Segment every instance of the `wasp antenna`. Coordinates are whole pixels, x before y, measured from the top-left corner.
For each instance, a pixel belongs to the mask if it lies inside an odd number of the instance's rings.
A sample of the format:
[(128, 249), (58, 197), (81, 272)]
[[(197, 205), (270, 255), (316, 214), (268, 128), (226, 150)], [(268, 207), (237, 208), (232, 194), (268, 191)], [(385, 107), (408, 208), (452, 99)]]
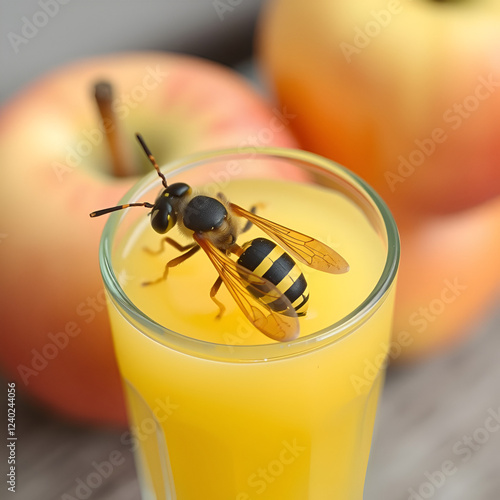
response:
[(89, 214), (91, 218), (97, 217), (116, 211), (124, 209), (129, 207), (142, 206), (149, 208), (153, 208), (155, 206), (154, 205), (148, 202), (142, 202), (140, 203), (133, 203), (117, 206), (99, 210), (91, 213)]
[(138, 140), (153, 166), (162, 180), (162, 183), (165, 188), (169, 187), (168, 186), (167, 181), (164, 175), (160, 170), (158, 165), (155, 159), (150, 150), (146, 144), (141, 134), (137, 133), (136, 132), (136, 137)]

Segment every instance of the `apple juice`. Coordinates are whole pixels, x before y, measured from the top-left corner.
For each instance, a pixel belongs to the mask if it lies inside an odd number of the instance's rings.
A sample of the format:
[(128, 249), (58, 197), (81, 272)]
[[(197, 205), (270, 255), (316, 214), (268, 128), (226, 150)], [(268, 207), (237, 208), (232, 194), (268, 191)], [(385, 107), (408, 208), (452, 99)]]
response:
[[(140, 478), (146, 499), (211, 500), (302, 500), (361, 499), (377, 401), (383, 376), (380, 361), (375, 372), (367, 373), (366, 366), (384, 357), (388, 348), (393, 300), (393, 286), (377, 299), (379, 305), (326, 343), (327, 334), (338, 322), (346, 322), (372, 293), (384, 269), (388, 249), (364, 213), (346, 196), (324, 188), (291, 181), (264, 179), (234, 180), (223, 189), (227, 199), (247, 209), (258, 203), (258, 215), (311, 236), (331, 246), (347, 260), (351, 269), (345, 274), (331, 275), (298, 263), (307, 280), (310, 294), (308, 314), (300, 320), (300, 335), (294, 344), (314, 334), (318, 336), (299, 352), (266, 337), (247, 320), (223, 285), (216, 297), (227, 307), (222, 318), (216, 319), (218, 309), (208, 294), (218, 275), (202, 250), (180, 265), (170, 269), (167, 281), (145, 287), (142, 283), (161, 277), (167, 261), (181, 254), (168, 244), (158, 253), (162, 236), (154, 232), (146, 216), (140, 218), (114, 252), (113, 265), (124, 292), (141, 312), (173, 333), (177, 340), (172, 344), (160, 335), (152, 337), (140, 333), (135, 322), (115, 305), (109, 306), (116, 353), (127, 397)], [(237, 238), (240, 244), (265, 234), (254, 226)], [(184, 245), (190, 241), (173, 229), (168, 235)]]

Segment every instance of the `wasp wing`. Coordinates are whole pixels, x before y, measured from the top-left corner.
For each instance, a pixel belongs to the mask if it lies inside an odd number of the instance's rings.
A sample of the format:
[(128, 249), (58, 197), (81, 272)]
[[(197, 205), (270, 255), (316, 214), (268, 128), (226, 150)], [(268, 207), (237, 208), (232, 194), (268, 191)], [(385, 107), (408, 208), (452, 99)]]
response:
[[(283, 342), (295, 339), (299, 334), (299, 324), (297, 314), (290, 302), (270, 281), (258, 276), (235, 262), (215, 247), (210, 241), (195, 233), (193, 237), (208, 256), (233, 298), (241, 310), (253, 325), (263, 333), (274, 340)], [(279, 305), (280, 313), (272, 309), (269, 304), (273, 302)]]
[(278, 224), (255, 214), (242, 208), (230, 202), (230, 208), (235, 214), (245, 218), (253, 223), (276, 241), (300, 261), (313, 268), (322, 271), (334, 274), (346, 273), (349, 269), (349, 266), (345, 259), (338, 253), (330, 247), (311, 237)]

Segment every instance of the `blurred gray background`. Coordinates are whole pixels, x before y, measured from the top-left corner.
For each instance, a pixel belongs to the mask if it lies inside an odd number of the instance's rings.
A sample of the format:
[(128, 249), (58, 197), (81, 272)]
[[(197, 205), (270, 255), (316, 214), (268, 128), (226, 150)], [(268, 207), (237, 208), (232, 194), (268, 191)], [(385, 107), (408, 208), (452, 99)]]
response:
[(230, 65), (234, 65), (250, 57), (252, 49), (252, 36), (256, 17), (263, 0), (225, 0), (218, 4), (212, 0), (29, 0), (20, 1), (3, 0), (0, 6), (0, 101), (4, 101), (25, 85), (45, 72), (79, 58), (118, 51), (167, 50), (198, 55)]

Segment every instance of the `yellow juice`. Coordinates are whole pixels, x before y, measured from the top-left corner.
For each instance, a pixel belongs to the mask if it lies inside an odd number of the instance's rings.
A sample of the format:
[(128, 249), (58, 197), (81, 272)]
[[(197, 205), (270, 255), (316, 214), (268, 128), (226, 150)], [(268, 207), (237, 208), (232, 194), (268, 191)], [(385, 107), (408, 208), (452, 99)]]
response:
[[(308, 282), (310, 294), (308, 314), (300, 320), (300, 340), (319, 331), (324, 332), (298, 351), (267, 338), (248, 322), (223, 285), (217, 297), (227, 306), (223, 318), (215, 319), (218, 309), (208, 294), (217, 274), (203, 250), (170, 271), (167, 281), (146, 287), (141, 283), (161, 277), (166, 262), (181, 253), (168, 244), (162, 253), (153, 255), (143, 249), (158, 250), (162, 236), (154, 232), (145, 213), (113, 254), (113, 266), (121, 285), (133, 304), (153, 321), (179, 334), (173, 343), (159, 335), (147, 336), (138, 330), (136, 322), (115, 304), (109, 306), (116, 353), (126, 390), (132, 426), (144, 499), (213, 500), (361, 500), (377, 401), (383, 376), (380, 360), (388, 349), (393, 302), (393, 286), (380, 295), (376, 306), (333, 339), (327, 336), (330, 328), (353, 313), (369, 296), (380, 278), (387, 259), (387, 248), (364, 214), (349, 198), (326, 189), (290, 181), (263, 179), (248, 179), (231, 181), (223, 190), (231, 201), (247, 209), (258, 202), (259, 215), (309, 235), (331, 246), (349, 262), (350, 271), (336, 276), (299, 265)], [(239, 237), (239, 245), (264, 234), (254, 227)], [(168, 235), (182, 244), (190, 243), (174, 229)], [(194, 341), (183, 343), (182, 337), (188, 337)]]

